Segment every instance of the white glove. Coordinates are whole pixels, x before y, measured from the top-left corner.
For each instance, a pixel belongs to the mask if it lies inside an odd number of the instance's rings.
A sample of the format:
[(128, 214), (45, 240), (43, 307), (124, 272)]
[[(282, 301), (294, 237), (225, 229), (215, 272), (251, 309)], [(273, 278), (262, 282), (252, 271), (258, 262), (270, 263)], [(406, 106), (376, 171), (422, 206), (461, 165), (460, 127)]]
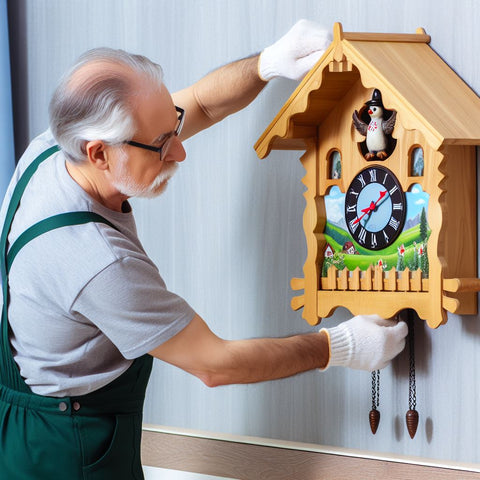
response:
[(266, 81), (279, 76), (300, 81), (305, 75), (315, 64), (321, 57), (331, 42), (331, 34), (315, 23), (307, 20), (300, 20), (281, 38), (275, 43), (267, 48), (261, 53), (258, 66), (259, 70), (259, 76)]
[(320, 330), (327, 334), (329, 341), (330, 358), (325, 368), (332, 366), (341, 366), (370, 371), (384, 368), (389, 362), (403, 350), (408, 330), (407, 324), (403, 321), (387, 320), (375, 315), (360, 315), (342, 323), (336, 327)]

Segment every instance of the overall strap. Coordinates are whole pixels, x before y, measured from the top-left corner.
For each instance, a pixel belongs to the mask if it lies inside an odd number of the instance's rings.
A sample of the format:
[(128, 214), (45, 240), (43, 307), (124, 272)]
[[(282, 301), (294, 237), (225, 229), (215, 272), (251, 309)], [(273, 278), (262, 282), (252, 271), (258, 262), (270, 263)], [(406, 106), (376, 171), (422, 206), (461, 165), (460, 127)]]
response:
[(95, 212), (85, 211), (77, 211), (59, 214), (49, 217), (37, 223), (30, 227), (18, 237), (8, 251), (6, 262), (6, 274), (8, 275), (12, 264), (18, 252), (29, 242), (44, 233), (61, 227), (84, 224), (92, 222), (99, 223), (103, 223), (117, 230), (119, 229), (108, 220)]
[(8, 275), (13, 262), (19, 251), (29, 242), (42, 234), (58, 228), (80, 224), (85, 224), (90, 222), (103, 223), (118, 230), (111, 222), (96, 213), (87, 211), (69, 212), (51, 216), (33, 225), (20, 235), (9, 249), (7, 249), (7, 241), (12, 222), (24, 191), (28, 182), (40, 164), (60, 149), (55, 146), (42, 153), (28, 167), (19, 180), (14, 190), (7, 212), (0, 239), (0, 266), (3, 296), (3, 306), (1, 320), (0, 345), (1, 354), (0, 373), (0, 384), (21, 392), (30, 393), (30, 390), (21, 377), (13, 358), (9, 343), (8, 334), (9, 327), (8, 316), (9, 291), (8, 280)]
[(19, 204), (24, 191), (30, 179), (36, 171), (41, 163), (60, 149), (56, 144), (55, 146), (51, 147), (39, 155), (26, 169), (17, 183), (15, 187), (7, 210), (3, 227), (0, 238), (0, 242), (1, 266), (2, 280), (3, 282), (4, 270), (6, 271), (6, 265), (4, 262), (6, 259), (6, 248), (8, 236), (14, 216)]
[[(20, 178), (15, 187), (7, 209), (3, 226), (0, 238), (0, 271), (2, 284), (3, 304), (1, 325), (2, 329), (0, 337), (1, 355), (0, 375), (2, 380), (2, 383), (12, 381), (11, 373), (16, 367), (9, 347), (8, 336), (8, 319), (7, 314), (9, 297), (9, 293), (7, 271), (7, 241), (12, 222), (24, 191), (30, 179), (36, 171), (41, 163), (55, 153), (59, 151), (59, 147), (55, 145), (40, 154), (26, 169)], [(27, 386), (24, 384), (23, 392)]]

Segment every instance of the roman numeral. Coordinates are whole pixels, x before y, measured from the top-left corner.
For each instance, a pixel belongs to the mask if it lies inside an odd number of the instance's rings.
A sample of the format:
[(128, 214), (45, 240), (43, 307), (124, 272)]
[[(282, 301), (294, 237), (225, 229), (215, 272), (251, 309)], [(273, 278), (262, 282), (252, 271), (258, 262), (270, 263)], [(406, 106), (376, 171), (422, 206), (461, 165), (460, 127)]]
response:
[(362, 226), (361, 229), (359, 233), (358, 238), (359, 243), (365, 244), (366, 240), (366, 231)]
[(395, 185), (389, 192), (390, 195), (392, 196), (398, 189), (397, 185)]
[(392, 217), (389, 222), (389, 225), (396, 230), (397, 230), (401, 222)]
[(385, 240), (388, 244), (389, 241), (389, 238), (385, 231), (383, 231), (383, 233)]
[(385, 173), (385, 175), (384, 179), (382, 183), (385, 185), (387, 178), (389, 174), (387, 173)]
[(373, 248), (377, 247), (377, 243), (376, 234), (372, 233), (371, 234), (371, 248)]
[(372, 182), (376, 182), (376, 170), (372, 169), (373, 170), (369, 170), (370, 177), (370, 181)]
[(347, 205), (347, 212), (351, 213), (355, 213), (356, 211), (356, 206), (354, 205)]
[(366, 186), (366, 182), (363, 177), (363, 175), (360, 175), (357, 177), (360, 182), (362, 186), (362, 188)]
[(393, 206), (393, 210), (403, 210), (403, 204), (401, 203), (394, 203)]
[(353, 223), (357, 220), (355, 219), (354, 219), (349, 222), (349, 226), (352, 233), (356, 233), (355, 232), (359, 225), (359, 223)]

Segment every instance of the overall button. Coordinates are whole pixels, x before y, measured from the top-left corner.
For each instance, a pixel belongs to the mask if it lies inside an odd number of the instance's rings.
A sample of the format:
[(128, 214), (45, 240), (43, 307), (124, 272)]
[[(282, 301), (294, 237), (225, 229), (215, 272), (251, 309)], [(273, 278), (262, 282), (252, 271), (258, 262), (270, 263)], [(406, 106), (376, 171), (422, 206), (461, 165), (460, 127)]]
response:
[(75, 401), (72, 406), (74, 407), (72, 408), (76, 411), (78, 411), (81, 407), (80, 403)]
[(65, 412), (68, 408), (68, 406), (66, 402), (60, 402), (58, 406), (58, 408), (61, 412)]

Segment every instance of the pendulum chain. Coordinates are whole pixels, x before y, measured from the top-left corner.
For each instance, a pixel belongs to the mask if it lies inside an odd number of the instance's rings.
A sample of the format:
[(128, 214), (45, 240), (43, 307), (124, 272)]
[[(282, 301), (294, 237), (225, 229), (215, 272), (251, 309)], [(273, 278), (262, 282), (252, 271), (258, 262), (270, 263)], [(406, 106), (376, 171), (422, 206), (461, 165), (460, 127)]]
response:
[(416, 410), (416, 389), (415, 366), (415, 343), (414, 320), (414, 310), (408, 310), (407, 316), (409, 333), (408, 337), (409, 351), (409, 409), (406, 415), (406, 422), (408, 431), (411, 438), (413, 439), (416, 433), (419, 418), (418, 413)]
[(380, 370), (376, 370), (371, 372), (372, 380), (372, 409), (369, 414), (369, 420), (372, 433), (375, 434), (377, 430), (379, 424), (380, 418), (380, 413), (378, 409), (379, 405), (380, 383)]
[[(409, 357), (409, 409), (406, 414), (406, 422), (408, 431), (411, 438), (414, 438), (418, 426), (419, 416), (416, 407), (417, 400), (416, 395), (415, 359), (415, 333), (414, 329), (415, 311), (410, 309), (406, 311), (408, 329), (409, 331), (408, 337)], [(372, 408), (369, 414), (370, 427), (373, 434), (377, 431), (380, 420), (380, 413), (378, 409), (379, 405), (380, 389), (380, 370), (371, 371), (372, 385)]]

